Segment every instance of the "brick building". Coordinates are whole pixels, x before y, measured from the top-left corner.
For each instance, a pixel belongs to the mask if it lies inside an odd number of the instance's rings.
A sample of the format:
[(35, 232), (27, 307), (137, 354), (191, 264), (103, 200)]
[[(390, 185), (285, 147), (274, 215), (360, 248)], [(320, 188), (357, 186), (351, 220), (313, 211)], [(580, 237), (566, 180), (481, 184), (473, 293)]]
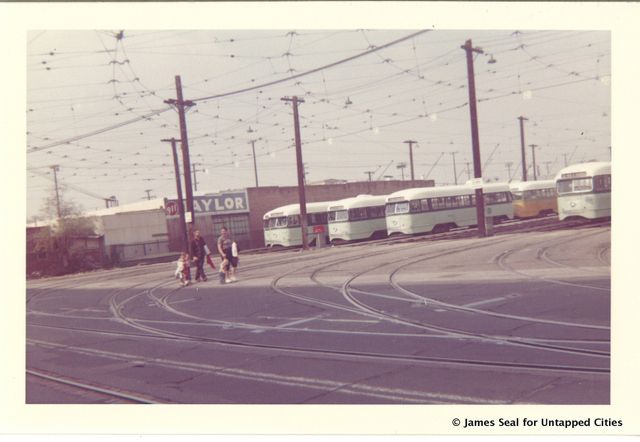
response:
[[(298, 190), (297, 186), (270, 186), (248, 188), (244, 190), (230, 191), (194, 197), (195, 227), (200, 230), (203, 237), (213, 251), (220, 229), (223, 225), (229, 228), (242, 250), (264, 247), (264, 237), (262, 223), (262, 218), (265, 213), (278, 207), (299, 202)], [(353, 182), (331, 184), (309, 185), (305, 186), (306, 202), (333, 201), (362, 194), (385, 195), (407, 188), (434, 186), (434, 180), (418, 180), (412, 181), (390, 180), (389, 181)], [(169, 249), (173, 251), (182, 250), (181, 232), (179, 218), (174, 209), (167, 211), (167, 227), (169, 238)], [(164, 206), (168, 209), (177, 207), (176, 200), (167, 200)]]

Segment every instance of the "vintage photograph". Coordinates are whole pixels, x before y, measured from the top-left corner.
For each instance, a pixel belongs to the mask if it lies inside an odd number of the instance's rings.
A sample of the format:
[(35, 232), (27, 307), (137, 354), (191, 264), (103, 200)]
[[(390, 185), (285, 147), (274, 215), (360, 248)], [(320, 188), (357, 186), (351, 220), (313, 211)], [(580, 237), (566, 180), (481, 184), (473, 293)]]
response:
[(637, 244), (633, 199), (639, 64), (634, 60), (639, 5), (590, 2), (301, 2), (0, 2), (0, 33), (5, 63), (0, 71), (6, 98), (0, 117), (6, 137), (3, 151), (5, 202), (3, 276), (8, 285), (2, 321), (3, 351), (0, 438), (9, 435), (313, 437), (432, 436), (604, 436), (637, 434), (638, 371), (635, 272)]
[[(29, 30), (26, 43), (26, 173), (27, 177), (26, 264), (26, 404), (528, 404), (607, 405), (611, 403), (611, 32), (598, 30), (290, 29), (174, 30), (159, 29)], [(461, 419), (461, 428), (499, 425), (484, 419)], [(548, 419), (547, 426), (564, 427), (564, 421)]]

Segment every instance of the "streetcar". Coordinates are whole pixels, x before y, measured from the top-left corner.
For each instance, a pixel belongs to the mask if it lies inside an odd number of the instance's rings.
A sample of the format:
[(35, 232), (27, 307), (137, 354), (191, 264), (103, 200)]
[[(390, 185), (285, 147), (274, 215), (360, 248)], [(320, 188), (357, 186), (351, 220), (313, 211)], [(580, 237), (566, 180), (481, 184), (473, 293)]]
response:
[(329, 238), (330, 242), (335, 242), (340, 240), (348, 241), (368, 239), (374, 237), (386, 237), (387, 229), (385, 215), (385, 211), (386, 195), (357, 195), (359, 196), (344, 199), (332, 203), (328, 208), (328, 216)]
[[(276, 208), (263, 215), (263, 224), (265, 245), (269, 247), (276, 246), (297, 246), (302, 245), (302, 234), (300, 226), (300, 204), (292, 204)], [(307, 218), (307, 239), (310, 244), (315, 244), (317, 233), (320, 233), (324, 244), (328, 241), (327, 230), (327, 209), (332, 202), (315, 202), (306, 204)]]
[(560, 220), (576, 217), (591, 219), (606, 218), (611, 216), (611, 162), (589, 162), (569, 166), (559, 171), (555, 179), (558, 198), (558, 214)]
[(515, 218), (529, 218), (543, 216), (558, 212), (558, 206), (555, 180), (541, 180), (539, 181), (530, 181), (511, 183), (510, 188), (512, 199)]
[[(473, 186), (466, 184), (464, 185), (418, 188), (407, 189), (390, 194), (386, 201), (386, 216), (387, 232), (390, 236), (395, 233), (411, 234), (422, 233), (441, 233), (457, 227), (468, 227), (477, 225), (477, 218), (475, 204), (475, 190)], [(510, 190), (508, 183), (486, 183), (482, 185), (485, 205), (485, 216), (491, 219), (494, 224), (513, 218), (513, 209)]]

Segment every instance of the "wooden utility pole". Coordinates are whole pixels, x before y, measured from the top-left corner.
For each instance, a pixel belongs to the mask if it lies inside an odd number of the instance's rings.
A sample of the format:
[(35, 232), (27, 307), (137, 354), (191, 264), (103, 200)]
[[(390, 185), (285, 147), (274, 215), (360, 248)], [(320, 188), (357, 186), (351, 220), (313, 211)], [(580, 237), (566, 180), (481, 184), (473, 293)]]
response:
[(184, 203), (181, 183), (179, 162), (176, 145), (178, 140), (172, 138), (170, 139), (163, 139), (162, 142), (170, 142), (172, 147), (172, 154), (174, 165), (175, 179), (176, 183), (178, 211), (182, 236), (183, 247), (183, 251), (189, 251), (189, 242), (187, 232)]
[(255, 150), (255, 140), (251, 140), (250, 142), (252, 146), (252, 150), (254, 167), (255, 185), (256, 188), (259, 187), (258, 180), (257, 166)]
[(197, 171), (198, 172), (207, 172), (206, 169), (202, 169), (198, 170), (197, 167), (200, 164), (196, 163), (193, 163), (192, 165), (193, 181), (194, 191), (198, 191)]
[[(471, 127), (472, 142), (474, 169), (474, 178), (482, 179), (478, 124), (475, 85), (475, 78), (473, 62), (473, 52), (480, 53), (484, 52), (478, 48), (473, 48), (471, 39), (468, 39), (462, 47), (466, 53), (469, 91), (469, 100)], [(479, 234), (482, 238), (486, 236), (485, 214), (483, 191), (482, 186), (475, 189), (476, 201), (476, 212)]]
[(413, 144), (417, 144), (417, 142), (413, 140), (408, 140), (403, 142), (409, 145), (410, 169), (411, 175), (411, 181), (415, 181), (414, 171), (413, 152), (412, 153)]
[(529, 146), (531, 147), (532, 153), (532, 158), (533, 178), (535, 182), (537, 179), (537, 174), (535, 156), (535, 148), (539, 146), (535, 144), (530, 144)]
[(184, 101), (182, 91), (181, 78), (178, 74), (175, 78), (177, 96), (177, 100), (170, 99), (165, 101), (165, 103), (170, 104), (176, 107), (178, 111), (181, 137), (181, 146), (183, 161), (183, 165), (185, 184), (185, 189), (187, 206), (187, 210), (191, 216), (191, 223), (195, 223), (195, 217), (193, 199), (193, 191), (192, 187), (188, 140), (185, 113), (185, 109), (195, 105), (194, 101)]
[(450, 153), (452, 156), (453, 166), (454, 180), (454, 184), (458, 185), (457, 176), (457, 172), (456, 167), (455, 156), (456, 152), (450, 152)]
[(304, 183), (305, 181), (301, 147), (301, 141), (298, 110), (298, 103), (304, 103), (304, 99), (299, 99), (296, 95), (291, 98), (285, 97), (280, 99), (283, 101), (292, 102), (294, 123), (296, 154), (297, 172), (300, 210), (300, 221), (303, 251), (309, 249), (307, 237), (307, 224), (306, 201)]
[(60, 219), (61, 217), (61, 212), (60, 201), (58, 184), (57, 177), (57, 172), (59, 171), (59, 167), (58, 165), (54, 165), (49, 167), (53, 170), (54, 177), (54, 181), (56, 198), (57, 218)]
[(526, 156), (525, 149), (524, 126), (524, 121), (529, 119), (519, 115), (518, 119), (520, 122), (520, 137), (521, 141), (522, 173), (522, 181), (525, 182), (527, 181), (527, 177)]

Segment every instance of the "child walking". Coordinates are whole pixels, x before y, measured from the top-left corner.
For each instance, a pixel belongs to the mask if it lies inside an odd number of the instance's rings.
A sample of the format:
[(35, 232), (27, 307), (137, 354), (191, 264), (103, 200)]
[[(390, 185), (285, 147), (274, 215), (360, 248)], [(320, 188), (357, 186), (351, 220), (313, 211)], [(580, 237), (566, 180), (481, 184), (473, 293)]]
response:
[(190, 272), (190, 266), (189, 253), (183, 252), (177, 262), (177, 267), (175, 273), (175, 277), (179, 279), (182, 286), (186, 286), (190, 284), (191, 279)]

